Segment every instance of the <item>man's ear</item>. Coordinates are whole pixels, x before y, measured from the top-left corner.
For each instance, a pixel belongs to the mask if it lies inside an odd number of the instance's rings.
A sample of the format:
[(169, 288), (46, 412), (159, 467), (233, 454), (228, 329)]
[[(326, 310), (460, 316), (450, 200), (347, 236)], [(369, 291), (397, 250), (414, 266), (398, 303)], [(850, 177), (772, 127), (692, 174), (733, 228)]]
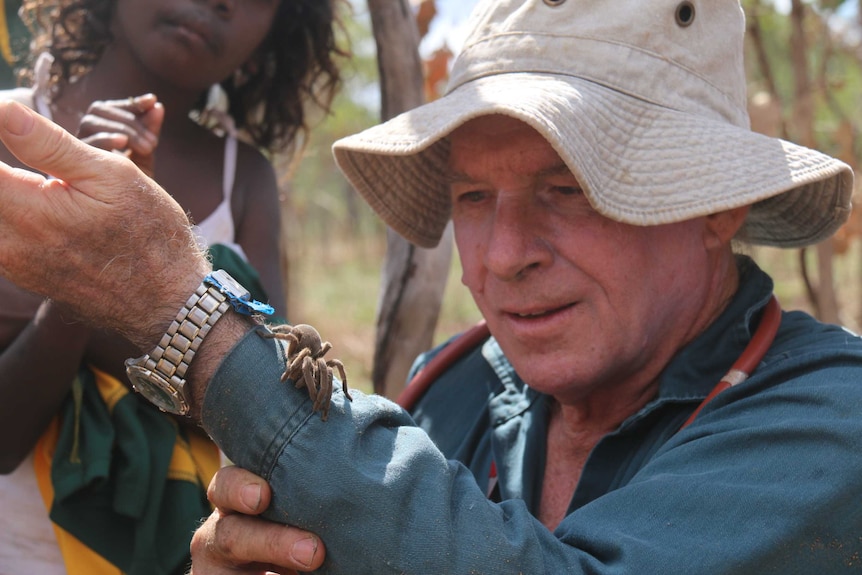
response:
[(712, 214), (706, 217), (706, 226), (704, 230), (704, 243), (707, 248), (714, 248), (723, 245), (729, 244), (742, 225), (751, 207), (747, 205), (741, 207)]

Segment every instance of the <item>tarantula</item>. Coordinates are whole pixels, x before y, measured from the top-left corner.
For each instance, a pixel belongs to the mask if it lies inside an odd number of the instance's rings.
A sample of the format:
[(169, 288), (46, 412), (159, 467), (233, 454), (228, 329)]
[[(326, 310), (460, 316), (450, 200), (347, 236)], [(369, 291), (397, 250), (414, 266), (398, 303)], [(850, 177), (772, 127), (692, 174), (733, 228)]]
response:
[(313, 403), (313, 411), (320, 411), (322, 420), (327, 421), (333, 387), (333, 367), (338, 369), (342, 383), (342, 389), (346, 398), (352, 401), (347, 385), (347, 379), (343, 364), (339, 359), (326, 360), (323, 356), (332, 348), (331, 343), (322, 341), (318, 331), (310, 325), (299, 324), (294, 326), (284, 325), (272, 327), (268, 337), (287, 341), (287, 357), (284, 372), (281, 377), (282, 382), (289, 379), (295, 382), (297, 388), (306, 388)]

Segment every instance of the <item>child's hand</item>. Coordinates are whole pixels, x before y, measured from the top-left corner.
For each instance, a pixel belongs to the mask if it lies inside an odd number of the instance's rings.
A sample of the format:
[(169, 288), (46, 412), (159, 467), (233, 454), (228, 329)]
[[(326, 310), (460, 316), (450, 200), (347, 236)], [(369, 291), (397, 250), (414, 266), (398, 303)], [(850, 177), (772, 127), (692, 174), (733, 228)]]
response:
[(89, 144), (103, 149), (123, 153), (138, 165), (148, 176), (153, 176), (155, 164), (154, 154), (164, 116), (164, 108), (153, 93), (121, 100), (94, 101), (81, 120), (78, 130), (78, 137)]

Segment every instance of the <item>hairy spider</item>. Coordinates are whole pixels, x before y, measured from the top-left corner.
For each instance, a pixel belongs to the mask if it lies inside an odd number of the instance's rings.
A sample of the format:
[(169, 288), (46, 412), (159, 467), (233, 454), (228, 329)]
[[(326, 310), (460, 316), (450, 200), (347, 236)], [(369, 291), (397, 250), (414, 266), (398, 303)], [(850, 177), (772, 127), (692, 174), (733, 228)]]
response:
[(352, 401), (347, 385), (347, 379), (343, 364), (339, 359), (326, 360), (323, 356), (333, 347), (329, 342), (322, 342), (321, 337), (314, 327), (304, 324), (292, 325), (283, 325), (272, 327), (267, 337), (288, 341), (285, 370), (281, 377), (282, 382), (289, 379), (295, 382), (297, 388), (306, 388), (313, 403), (313, 410), (321, 412), (322, 421), (327, 420), (333, 388), (333, 367), (338, 369), (342, 383), (342, 389), (347, 399)]

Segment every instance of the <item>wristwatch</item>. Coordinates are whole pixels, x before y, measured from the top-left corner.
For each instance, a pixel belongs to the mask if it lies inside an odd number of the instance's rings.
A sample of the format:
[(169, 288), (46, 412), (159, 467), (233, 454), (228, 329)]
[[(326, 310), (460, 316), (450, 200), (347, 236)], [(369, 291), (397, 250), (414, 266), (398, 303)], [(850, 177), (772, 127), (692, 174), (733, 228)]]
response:
[(213, 326), (231, 306), (238, 312), (245, 315), (265, 314), (270, 316), (274, 310), (270, 305), (253, 300), (249, 292), (224, 270), (217, 270), (207, 276), (189, 298), (155, 348), (143, 357), (126, 359), (126, 373), (134, 389), (163, 411), (179, 415), (187, 415), (189, 408), (185, 387), (186, 373), (200, 345)]

